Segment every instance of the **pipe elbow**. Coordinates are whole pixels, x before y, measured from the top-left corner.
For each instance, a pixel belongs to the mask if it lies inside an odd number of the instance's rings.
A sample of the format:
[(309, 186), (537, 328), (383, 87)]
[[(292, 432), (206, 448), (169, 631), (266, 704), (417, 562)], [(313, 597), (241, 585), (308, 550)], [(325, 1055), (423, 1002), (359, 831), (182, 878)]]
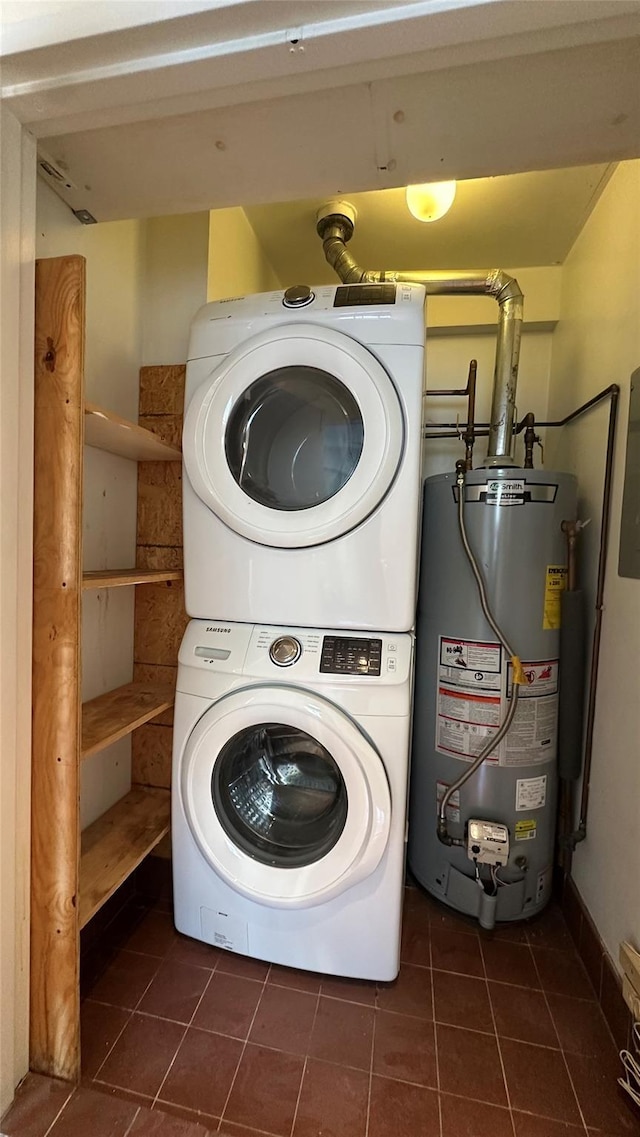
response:
[(524, 295), (518, 283), (517, 279), (512, 277), (501, 269), (494, 269), (487, 275), (487, 290), (488, 294), (493, 295), (501, 306), (508, 301), (516, 301), (521, 305), (524, 299)]
[(341, 236), (331, 235), (323, 241), (323, 246), (325, 257), (340, 279), (345, 283), (360, 283), (364, 276), (363, 272), (357, 264), (355, 260), (348, 251)]

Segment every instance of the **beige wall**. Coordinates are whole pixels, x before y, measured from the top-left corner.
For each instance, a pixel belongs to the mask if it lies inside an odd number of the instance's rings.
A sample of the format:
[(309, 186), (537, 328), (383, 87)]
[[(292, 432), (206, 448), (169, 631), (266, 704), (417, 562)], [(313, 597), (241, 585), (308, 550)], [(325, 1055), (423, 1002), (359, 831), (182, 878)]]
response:
[[(615, 459), (610, 540), (606, 582), (587, 841), (576, 850), (573, 868), (574, 879), (611, 955), (617, 959), (619, 941), (625, 937), (640, 943), (640, 581), (618, 577), (617, 570), (630, 382), (630, 374), (640, 362), (640, 161), (621, 163), (576, 242), (563, 268), (561, 319), (554, 335), (550, 413), (558, 418), (614, 381), (622, 387)], [(549, 462), (577, 473), (580, 491), (580, 517), (593, 519), (583, 536), (584, 577), (593, 610), (608, 408), (606, 404), (554, 437)]]
[(141, 362), (146, 365), (184, 363), (186, 359), (190, 324), (195, 313), (207, 300), (207, 276), (209, 229), (209, 213), (201, 212), (174, 216), (151, 218), (142, 223), (144, 227), (144, 268), (142, 322), (142, 349)]
[(209, 237), (209, 259), (207, 300), (211, 301), (258, 293), (280, 288), (281, 284), (272, 267), (265, 256), (242, 207), (213, 210), (210, 214)]
[(27, 1071), (28, 1051), (30, 796), (32, 491), (33, 443), (33, 329), (35, 201), (35, 141), (24, 133), (13, 115), (0, 107), (2, 144), (0, 171), (0, 655), (0, 1116), (10, 1103), (15, 1085)]

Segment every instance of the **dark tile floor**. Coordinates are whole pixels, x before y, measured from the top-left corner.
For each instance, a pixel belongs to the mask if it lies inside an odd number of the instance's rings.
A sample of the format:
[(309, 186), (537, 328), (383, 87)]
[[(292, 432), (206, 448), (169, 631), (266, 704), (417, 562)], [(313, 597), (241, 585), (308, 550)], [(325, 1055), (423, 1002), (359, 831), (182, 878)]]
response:
[(581, 1137), (627, 1137), (640, 1134), (640, 1122), (615, 1084), (619, 1069), (616, 1050), (558, 908), (552, 907), (532, 924), (485, 933), (442, 909), (414, 887), (406, 892), (401, 974), (393, 985), (348, 981), (272, 966), (214, 949), (176, 934), (167, 906), (149, 912), (90, 992), (83, 1005), (83, 1086), (74, 1092), (57, 1083), (30, 1075), (0, 1131), (11, 1137), (208, 1137), (213, 1133), (234, 1137)]

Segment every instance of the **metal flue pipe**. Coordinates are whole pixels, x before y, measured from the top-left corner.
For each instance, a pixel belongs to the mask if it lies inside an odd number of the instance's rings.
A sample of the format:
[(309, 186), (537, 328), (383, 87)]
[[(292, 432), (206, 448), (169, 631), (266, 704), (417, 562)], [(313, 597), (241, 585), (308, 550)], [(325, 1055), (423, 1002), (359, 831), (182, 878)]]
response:
[(495, 297), (500, 309), (498, 327), (488, 454), (484, 464), (493, 467), (515, 464), (511, 454), (524, 298), (517, 281), (501, 270), (448, 272), (369, 270), (362, 270), (346, 247), (354, 232), (356, 211), (348, 202), (328, 202), (317, 214), (317, 231), (322, 240), (326, 259), (345, 284), (390, 282), (423, 284), (428, 294), (455, 295), (483, 294)]

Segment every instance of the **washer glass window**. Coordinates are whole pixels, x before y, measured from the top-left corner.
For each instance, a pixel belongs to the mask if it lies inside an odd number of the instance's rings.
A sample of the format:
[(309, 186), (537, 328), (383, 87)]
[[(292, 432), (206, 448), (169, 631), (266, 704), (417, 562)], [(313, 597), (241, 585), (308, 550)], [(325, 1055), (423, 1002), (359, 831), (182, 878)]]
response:
[(308, 509), (328, 500), (340, 491), (353, 474), (362, 453), (364, 437), (364, 424), (357, 402), (345, 385), (325, 370), (306, 365), (290, 365), (271, 371), (252, 383), (235, 405), (228, 423), (225, 441), (226, 458), (232, 474), (241, 489), (256, 502), (273, 509), (294, 511)]
[(211, 781), (212, 799), (220, 824), (234, 843), (254, 859), (264, 864), (283, 867), (302, 867), (319, 861), (333, 848), (343, 831), (347, 816), (347, 792), (341, 772), (328, 751), (310, 735), (299, 729), (276, 723), (261, 723), (242, 730), (224, 745), (215, 763)]

